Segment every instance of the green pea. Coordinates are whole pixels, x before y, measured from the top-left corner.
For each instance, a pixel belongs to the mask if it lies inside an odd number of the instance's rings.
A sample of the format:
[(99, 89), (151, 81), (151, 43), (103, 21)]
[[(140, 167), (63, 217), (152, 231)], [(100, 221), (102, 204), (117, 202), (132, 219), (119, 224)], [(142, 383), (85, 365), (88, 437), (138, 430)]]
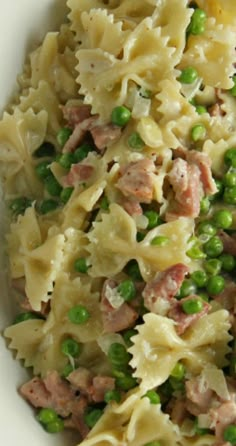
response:
[(35, 171), (37, 175), (41, 180), (46, 179), (50, 174), (51, 176), (51, 171), (49, 167), (51, 163), (52, 162), (47, 161), (43, 161), (41, 162), (35, 166)]
[(195, 314), (201, 312), (203, 308), (203, 304), (201, 299), (196, 298), (192, 298), (182, 303), (182, 310), (187, 314)]
[(205, 234), (210, 236), (214, 236), (217, 232), (217, 230), (213, 224), (208, 221), (202, 221), (198, 226), (197, 230), (198, 234)]
[(232, 167), (236, 167), (236, 148), (229, 148), (231, 149), (227, 149), (224, 155), (224, 162), (226, 166)]
[(222, 265), (222, 269), (227, 272), (230, 272), (235, 268), (236, 264), (235, 258), (232, 255), (228, 254), (221, 254), (218, 259), (220, 260)]
[(68, 363), (68, 365), (67, 363), (62, 371), (61, 375), (63, 378), (67, 378), (70, 374), (71, 373), (74, 371), (74, 366), (73, 368), (72, 364)]
[(100, 208), (106, 211), (109, 209), (109, 205), (110, 205), (108, 198), (104, 195), (101, 200), (100, 203)]
[(64, 421), (60, 418), (58, 418), (58, 419), (49, 423), (45, 426), (46, 431), (49, 433), (58, 433), (63, 431), (64, 429)]
[(143, 149), (143, 148), (145, 145), (144, 141), (141, 138), (138, 132), (134, 132), (129, 136), (128, 140), (128, 144), (131, 148), (139, 150)]
[(206, 136), (206, 127), (202, 124), (198, 124), (194, 126), (193, 126), (191, 130), (191, 137), (194, 142), (196, 142), (205, 138)]
[(50, 195), (56, 197), (60, 196), (61, 193), (63, 188), (62, 187), (57, 180), (53, 175), (49, 175), (44, 181), (45, 188)]
[(161, 443), (159, 441), (155, 440), (144, 444), (144, 446), (161, 446)]
[(216, 295), (220, 293), (224, 290), (225, 286), (225, 281), (223, 277), (219, 275), (216, 275), (209, 278), (206, 288), (207, 288), (207, 292), (211, 295)]
[(57, 134), (57, 141), (60, 146), (60, 147), (64, 147), (65, 144), (71, 135), (72, 134), (72, 130), (70, 128), (66, 127), (62, 128), (61, 128)]
[(110, 390), (105, 392), (104, 399), (104, 400), (106, 403), (110, 403), (110, 402), (114, 401), (118, 403), (121, 401), (121, 395), (119, 391), (114, 389), (115, 390)]
[(96, 408), (98, 409), (91, 409), (86, 412), (88, 413), (85, 413), (84, 420), (86, 424), (90, 429), (93, 428), (98, 421), (101, 417), (103, 413), (103, 411), (104, 410)]
[(216, 227), (224, 229), (229, 229), (233, 222), (233, 217), (231, 212), (230, 211), (225, 209), (223, 209), (216, 211), (213, 215), (213, 221)]
[(133, 377), (132, 376), (127, 374), (128, 375), (124, 375), (126, 376), (116, 378), (116, 386), (122, 390), (127, 391), (137, 386), (137, 380)]
[(67, 187), (63, 189), (60, 194), (60, 198), (62, 202), (62, 203), (66, 204), (69, 200), (74, 190), (74, 187)]
[(207, 113), (207, 111), (206, 107), (201, 105), (198, 105), (194, 108), (196, 108), (196, 112), (200, 115), (203, 115), (201, 114)]
[(32, 205), (32, 200), (31, 200), (26, 197), (20, 197), (11, 201), (9, 205), (9, 208), (11, 211), (15, 216), (19, 215), (23, 215), (25, 213), (26, 209)]
[(165, 236), (158, 236), (154, 237), (151, 241), (150, 244), (154, 246), (166, 246), (169, 242), (169, 238)]
[(232, 79), (234, 83), (234, 85), (230, 90), (229, 88), (229, 92), (230, 92), (232, 96), (236, 96), (236, 75), (234, 75)]
[(125, 344), (129, 347), (133, 345), (133, 343), (131, 339), (131, 338), (137, 334), (137, 331), (134, 329), (130, 329), (126, 330), (123, 334), (123, 338), (125, 342)]
[(193, 13), (191, 19), (191, 21), (187, 30), (189, 34), (197, 35), (201, 34), (205, 31), (205, 27), (206, 15), (205, 11), (199, 8), (196, 8)]
[(205, 286), (206, 286), (208, 279), (206, 272), (202, 270), (196, 270), (191, 274), (191, 278), (196, 285), (197, 287), (201, 288)]
[(223, 436), (224, 440), (227, 442), (232, 443), (230, 444), (235, 445), (236, 443), (236, 425), (229, 425), (224, 429)]
[(39, 208), (39, 212), (42, 214), (46, 214), (53, 211), (59, 206), (58, 202), (52, 199), (45, 199), (41, 204)]
[(225, 186), (228, 187), (232, 187), (236, 186), (236, 171), (234, 170), (228, 170), (228, 172), (224, 175), (223, 180)]
[(207, 293), (203, 292), (198, 292), (198, 295), (203, 301), (208, 302), (209, 301), (209, 297)]
[(75, 162), (74, 155), (71, 153), (63, 153), (65, 154), (61, 154), (58, 158), (57, 161), (60, 165), (62, 167), (67, 170), (69, 170), (70, 169), (72, 164)]
[(176, 391), (183, 393), (185, 390), (184, 380), (180, 380), (173, 377), (170, 377), (169, 380), (172, 389), (172, 393), (173, 395), (173, 390)]
[(206, 272), (211, 275), (216, 275), (220, 273), (222, 265), (222, 262), (218, 259), (217, 259), (211, 258), (213, 259), (206, 260), (204, 263), (204, 267)]
[(89, 268), (89, 265), (87, 263), (87, 259), (83, 257), (76, 259), (74, 263), (74, 267), (75, 271), (81, 273), (86, 274)]
[(204, 197), (200, 202), (200, 211), (201, 215), (205, 215), (209, 212), (211, 204), (211, 203), (208, 197)]
[(188, 256), (189, 257), (193, 259), (202, 259), (206, 257), (206, 256), (203, 252), (199, 247), (197, 243), (193, 245), (186, 253)]
[(225, 203), (231, 205), (235, 205), (236, 203), (236, 186), (232, 186), (234, 187), (226, 187), (224, 191), (223, 199)]
[(191, 84), (198, 78), (198, 74), (197, 70), (193, 67), (189, 66), (182, 70), (180, 75), (178, 79), (181, 83), (186, 84)]
[(160, 404), (161, 401), (160, 398), (159, 394), (154, 390), (148, 390), (144, 396), (145, 397), (147, 397), (150, 401), (151, 404)]
[(147, 229), (150, 230), (154, 228), (160, 224), (162, 223), (161, 217), (160, 216), (156, 211), (150, 210), (144, 212), (144, 216), (148, 219), (148, 224)]
[(134, 299), (136, 295), (136, 289), (134, 284), (132, 280), (128, 279), (123, 281), (118, 285), (117, 290), (118, 292), (124, 300), (128, 302)]
[(142, 278), (138, 264), (136, 260), (131, 260), (126, 266), (126, 268), (125, 268), (128, 275), (135, 281), (142, 281)]
[(48, 408), (42, 408), (39, 412), (37, 416), (38, 421), (43, 424), (45, 424), (45, 425), (54, 421), (58, 419), (58, 415), (54, 409)]
[(80, 325), (86, 323), (90, 317), (90, 314), (86, 307), (82, 305), (77, 305), (73, 307), (68, 311), (68, 317), (70, 321), (72, 323)]
[(128, 123), (131, 117), (131, 113), (129, 109), (127, 107), (123, 106), (116, 106), (112, 111), (111, 118), (111, 122), (115, 125), (122, 127)]
[(196, 285), (192, 279), (185, 279), (182, 284), (179, 291), (179, 295), (176, 297), (180, 298), (180, 299), (196, 293)]
[(79, 163), (80, 162), (88, 156), (89, 152), (94, 151), (94, 149), (90, 144), (86, 143), (85, 143), (76, 149), (73, 155), (74, 161), (75, 163)]
[(223, 248), (224, 249), (222, 240), (217, 236), (214, 236), (208, 240), (204, 245), (204, 251), (207, 255), (209, 257), (217, 257), (223, 252)]
[(32, 312), (25, 312), (18, 314), (15, 318), (12, 324), (15, 324), (23, 322), (28, 320), (37, 319), (42, 319), (42, 316), (39, 314)]
[(64, 340), (61, 345), (61, 351), (64, 355), (68, 356), (77, 357), (81, 354), (82, 347), (81, 346), (78, 342), (71, 338), (68, 338)]
[(186, 370), (184, 366), (181, 362), (177, 362), (175, 366), (172, 370), (170, 374), (172, 377), (178, 380), (182, 380), (184, 378)]
[(33, 156), (37, 158), (49, 157), (53, 157), (56, 153), (54, 145), (51, 143), (46, 141), (43, 143), (34, 151)]
[(127, 351), (125, 346), (123, 344), (116, 342), (117, 343), (112, 343), (109, 348), (107, 356), (111, 363), (114, 367), (126, 366), (130, 360), (130, 355)]

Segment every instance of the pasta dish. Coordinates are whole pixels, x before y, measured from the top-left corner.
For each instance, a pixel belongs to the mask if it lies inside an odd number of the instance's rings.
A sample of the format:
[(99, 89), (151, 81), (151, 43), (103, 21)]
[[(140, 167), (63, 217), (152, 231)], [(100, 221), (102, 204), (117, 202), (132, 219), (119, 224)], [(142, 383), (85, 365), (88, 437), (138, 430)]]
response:
[(236, 349), (234, 339), (236, 332), (236, 125), (236, 3), (232, 0), (67, 0), (68, 16), (58, 32), (48, 32), (41, 45), (30, 54), (18, 79), (19, 92), (7, 107), (0, 122), (0, 169), (9, 224), (6, 236), (12, 294), (20, 310), (4, 334), (10, 347), (30, 372), (29, 380), (21, 385), (19, 392), (34, 408), (36, 420), (51, 434), (68, 429), (78, 430), (78, 444), (85, 446), (226, 446), (236, 445)]

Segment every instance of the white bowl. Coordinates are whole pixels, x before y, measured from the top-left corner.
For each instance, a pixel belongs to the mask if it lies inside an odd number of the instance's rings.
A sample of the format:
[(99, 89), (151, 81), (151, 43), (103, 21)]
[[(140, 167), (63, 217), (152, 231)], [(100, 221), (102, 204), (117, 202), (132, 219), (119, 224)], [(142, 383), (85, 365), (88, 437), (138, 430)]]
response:
[[(0, 79), (0, 111), (2, 112), (16, 86), (16, 76), (21, 71), (27, 53), (39, 44), (47, 30), (56, 30), (65, 16), (66, 11), (65, 0), (42, 0), (38, 1), (30, 0), (0, 0), (0, 58), (1, 62)], [(64, 446), (77, 444), (72, 433), (60, 435), (50, 435), (45, 433), (34, 417), (34, 412), (26, 402), (17, 394), (17, 388), (30, 377), (28, 373), (19, 362), (15, 360), (12, 352), (8, 350), (5, 340), (0, 335), (0, 381), (1, 385), (0, 422), (0, 444), (8, 446)], [(3, 233), (3, 209), (0, 209), (0, 262), (1, 307), (0, 316), (0, 327), (1, 333), (6, 326), (11, 324), (14, 314), (14, 304), (9, 296), (6, 274), (4, 272)]]

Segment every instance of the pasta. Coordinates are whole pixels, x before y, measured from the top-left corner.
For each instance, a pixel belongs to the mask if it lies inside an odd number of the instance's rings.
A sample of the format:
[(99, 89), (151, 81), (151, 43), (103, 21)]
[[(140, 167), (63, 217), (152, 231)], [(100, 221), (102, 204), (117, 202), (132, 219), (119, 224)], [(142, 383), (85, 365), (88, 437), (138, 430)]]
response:
[(38, 419), (47, 432), (58, 432), (66, 428), (78, 431), (78, 445), (87, 446), (219, 446), (235, 444), (236, 426), (235, 320), (236, 220), (236, 101), (235, 5), (233, 1), (142, 0), (68, 0), (68, 17), (57, 32), (48, 32), (41, 45), (30, 54), (18, 79), (19, 93), (9, 105), (0, 122), (0, 168), (8, 226), (6, 241), (11, 289), (19, 305), (17, 316), (4, 333), (17, 359), (33, 372), (32, 378), (20, 387), (20, 393), (36, 410)]

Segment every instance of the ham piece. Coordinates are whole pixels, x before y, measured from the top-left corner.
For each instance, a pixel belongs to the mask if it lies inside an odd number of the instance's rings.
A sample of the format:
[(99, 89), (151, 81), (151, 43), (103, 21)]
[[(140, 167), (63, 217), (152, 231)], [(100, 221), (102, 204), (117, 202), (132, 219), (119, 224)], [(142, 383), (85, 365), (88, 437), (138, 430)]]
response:
[(226, 231), (221, 230), (217, 233), (220, 238), (223, 244), (224, 252), (231, 255), (236, 256), (236, 239), (225, 232)]
[(69, 127), (73, 128), (79, 123), (87, 119), (91, 116), (91, 105), (82, 104), (80, 105), (69, 105), (61, 106), (61, 111), (62, 109), (64, 119), (67, 121)]
[(188, 327), (198, 320), (204, 315), (207, 314), (211, 307), (207, 302), (202, 301), (203, 305), (203, 306), (202, 310), (197, 313), (191, 314), (186, 314), (182, 309), (182, 304), (187, 301), (194, 299), (194, 298), (199, 299), (199, 297), (194, 295), (192, 295), (179, 300), (173, 299), (171, 303), (171, 307), (168, 313), (168, 317), (172, 318), (176, 323), (176, 330), (179, 335), (183, 334)]
[(121, 176), (117, 183), (116, 182), (116, 187), (122, 192), (124, 196), (135, 199), (140, 203), (151, 203), (153, 196), (153, 173), (155, 170), (155, 166), (152, 160), (148, 159), (143, 159), (136, 162), (132, 162), (127, 165), (121, 172)]
[(77, 184), (75, 183), (83, 182), (87, 181), (92, 175), (94, 171), (94, 167), (88, 164), (86, 164), (86, 160), (82, 160), (84, 161), (79, 163), (72, 165), (70, 170), (67, 175), (63, 178), (63, 185), (67, 187), (68, 186), (74, 186)]

